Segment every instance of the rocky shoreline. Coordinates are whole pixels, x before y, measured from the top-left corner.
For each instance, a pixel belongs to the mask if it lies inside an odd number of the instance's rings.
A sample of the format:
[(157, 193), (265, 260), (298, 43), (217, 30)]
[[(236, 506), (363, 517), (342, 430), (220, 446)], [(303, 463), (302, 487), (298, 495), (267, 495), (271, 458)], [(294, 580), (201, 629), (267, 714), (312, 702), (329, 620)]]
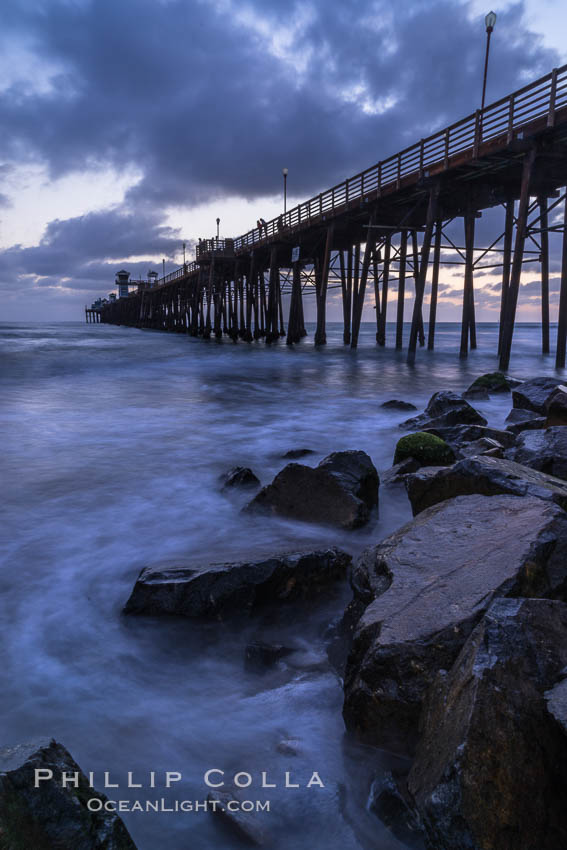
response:
[[(567, 845), (567, 810), (563, 804), (567, 765), (567, 390), (557, 378), (539, 378), (522, 382), (496, 372), (477, 379), (464, 394), (436, 391), (424, 411), (403, 422), (391, 469), (378, 473), (369, 455), (357, 450), (333, 452), (316, 466), (295, 462), (312, 453), (309, 449), (291, 450), (273, 481), (262, 487), (259, 471), (235, 466), (219, 483), (219, 488), (247, 499), (241, 508), (266, 523), (274, 516), (344, 530), (341, 547), (277, 553), (220, 564), (197, 562), (147, 565), (140, 574), (124, 609), (126, 616), (179, 617), (208, 621), (250, 619), (274, 608), (323, 601), (348, 579), (354, 596), (341, 618), (328, 629), (328, 655), (344, 684), (343, 716), (348, 733), (364, 743), (407, 758), (408, 770), (376, 781), (368, 790), (368, 807), (405, 845), (443, 850), (558, 850)], [(135, 846), (118, 816), (87, 810), (82, 773), (78, 789), (30, 785), (34, 764), (81, 771), (61, 744), (43, 742), (0, 752), (0, 847), (106, 848), (112, 850)], [(349, 537), (378, 517), (379, 503), (401, 488), (406, 490), (415, 519), (367, 548), (353, 561), (349, 551)], [(258, 640), (246, 649), (246, 665), (255, 671), (286, 662), (296, 649)], [(512, 406), (505, 429), (493, 428), (473, 405), (494, 393), (511, 393)], [(384, 407), (402, 412), (415, 410), (411, 403), (394, 399)], [(248, 841), (269, 845), (251, 821)], [(240, 821), (233, 826), (240, 837), (246, 829)]]

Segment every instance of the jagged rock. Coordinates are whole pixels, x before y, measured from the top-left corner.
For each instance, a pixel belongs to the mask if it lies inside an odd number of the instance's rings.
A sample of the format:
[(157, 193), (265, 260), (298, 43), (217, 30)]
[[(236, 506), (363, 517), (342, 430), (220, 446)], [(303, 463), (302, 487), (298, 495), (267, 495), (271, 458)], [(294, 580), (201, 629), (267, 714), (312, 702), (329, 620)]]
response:
[(295, 652), (295, 649), (279, 644), (270, 644), (260, 641), (256, 641), (247, 645), (245, 651), (245, 668), (251, 671), (263, 673), (269, 668), (274, 666), (279, 660)]
[(567, 429), (563, 426), (555, 426), (542, 430), (532, 430), (523, 432), (518, 436), (516, 446), (505, 452), (505, 457), (553, 476), (567, 480)]
[(192, 618), (221, 618), (237, 614), (252, 614), (261, 606), (270, 603), (288, 602), (300, 598), (311, 598), (345, 575), (351, 556), (337, 549), (331, 548), (326, 550), (279, 555), (256, 561), (195, 566), (182, 566), (148, 567), (142, 570), (124, 610), (126, 614), (174, 615)]
[(487, 421), (461, 396), (449, 391), (439, 391), (432, 396), (423, 414), (405, 421), (399, 426), (411, 430), (425, 430), (456, 425), (473, 424), (486, 425)]
[(367, 606), (356, 627), (345, 673), (345, 698), (343, 712), (346, 726), (368, 743), (406, 754), (414, 750), (423, 696), (435, 672), (450, 667), (476, 624), (495, 596), (564, 596), (567, 591), (567, 514), (557, 506), (535, 497), (463, 495), (429, 508), (377, 546), (365, 550), (354, 567), (351, 581), (358, 604)]
[(546, 400), (545, 405), (547, 420), (547, 426), (567, 425), (567, 387), (563, 385), (559, 385)]
[[(137, 850), (120, 818), (111, 811), (89, 811), (87, 804), (89, 800), (96, 799), (104, 802), (107, 798), (90, 787), (86, 777), (65, 747), (54, 740), (43, 740), (35, 743), (6, 747), (0, 750), (0, 847), (6, 850), (97, 850)], [(73, 774), (78, 772), (78, 787), (62, 787), (62, 773)], [(38, 787), (34, 787), (36, 769), (52, 772), (52, 778), (39, 782)]]
[(370, 518), (372, 509), (378, 505), (379, 477), (370, 457), (362, 451), (344, 451), (333, 453), (321, 461), (316, 468), (294, 463), (288, 465), (276, 476), (271, 484), (263, 488), (246, 507), (247, 511), (270, 513), (300, 520), (338, 526), (345, 529), (353, 529), (365, 525)]
[(308, 448), (300, 448), (298, 449), (293, 449), (289, 450), (282, 455), (282, 459), (288, 459), (292, 460), (301, 458), (315, 453), (315, 451)]
[(403, 411), (417, 410), (418, 408), (413, 404), (402, 400), (392, 399), (381, 404), (381, 408)]
[(381, 484), (386, 486), (400, 482), (403, 482), (405, 474), (416, 471), (421, 467), (421, 463), (413, 457), (408, 457), (399, 463), (394, 465), (381, 475)]
[(282, 755), (295, 757), (299, 755), (301, 751), (301, 743), (299, 739), (295, 738), (287, 738), (278, 742), (276, 749)]
[(490, 400), (490, 394), (488, 390), (480, 387), (475, 389), (471, 388), (467, 389), (463, 394), (463, 398), (464, 398), (476, 401), (486, 401)]
[(513, 407), (518, 408), (522, 408), (531, 410), (542, 415), (546, 414), (545, 403), (557, 386), (561, 384), (561, 380), (557, 378), (543, 377), (539, 377), (523, 383), (512, 392)]
[(485, 374), (476, 378), (466, 391), (465, 395), (479, 390), (485, 390), (489, 393), (495, 393), (508, 392), (514, 387), (522, 383), (514, 379), (510, 378), (501, 372), (494, 372)]
[(417, 432), (403, 437), (397, 442), (394, 458), (394, 466), (409, 458), (413, 459), (423, 466), (450, 464), (454, 462), (455, 458), (454, 451), (442, 438), (429, 433)]
[[(252, 812), (245, 812), (240, 808), (241, 800), (236, 793), (219, 789), (208, 793), (207, 800), (211, 803), (216, 802), (215, 808), (210, 811), (232, 832), (241, 840), (251, 845), (263, 847), (269, 843), (269, 835), (266, 829), (258, 821), (258, 816)], [(228, 807), (232, 802), (236, 804), (232, 810)]]
[(423, 847), (423, 835), (420, 822), (408, 799), (401, 793), (400, 786), (404, 787), (402, 783), (397, 781), (391, 772), (387, 772), (372, 783), (369, 796), (368, 807), (392, 833), (397, 838), (407, 847)]
[(230, 488), (234, 487), (243, 488), (253, 488), (260, 485), (260, 481), (258, 478), (250, 468), (242, 467), (237, 466), (228, 471), (221, 479), (223, 488)]
[(515, 436), (506, 430), (502, 430), (474, 424), (449, 427), (439, 427), (427, 429), (427, 433), (433, 433), (443, 439), (455, 449), (460, 449), (464, 446), (480, 439), (490, 439), (495, 440), (507, 449), (515, 444)]
[(469, 443), (463, 444), (460, 448), (460, 454), (466, 457), (480, 456), (503, 457), (504, 447), (498, 441), (491, 438), (484, 437)]
[(556, 681), (567, 660), (567, 606), (562, 602), (539, 599), (497, 599), (472, 633), (449, 673), (441, 673), (433, 683), (424, 708), (421, 740), (408, 779), (408, 787), (427, 832), (430, 847), (440, 850), (462, 850), (466, 848), (492, 848), (501, 850), (559, 850), (566, 845), (567, 823), (565, 792), (567, 785), (567, 737), (546, 711), (544, 691)]
[(546, 421), (545, 417), (538, 416), (533, 411), (522, 408), (513, 408), (507, 416), (506, 421), (511, 423), (507, 426), (506, 430), (515, 435), (517, 435), (525, 430), (541, 429), (545, 427)]
[(552, 501), (567, 511), (567, 483), (560, 479), (553, 477), (506, 459), (486, 456), (477, 456), (464, 459), (449, 467), (427, 468), (405, 476), (405, 484), (414, 515), (433, 505), (458, 496), (478, 494), (489, 496), (504, 494), (520, 496), (528, 495)]

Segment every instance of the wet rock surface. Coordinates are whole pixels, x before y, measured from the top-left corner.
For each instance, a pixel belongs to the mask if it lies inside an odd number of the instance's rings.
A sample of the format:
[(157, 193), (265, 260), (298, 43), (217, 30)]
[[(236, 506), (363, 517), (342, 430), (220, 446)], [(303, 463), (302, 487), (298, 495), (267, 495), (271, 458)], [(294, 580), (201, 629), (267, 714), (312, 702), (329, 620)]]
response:
[(563, 426), (567, 425), (567, 387), (563, 385), (559, 385), (550, 395), (546, 400), (545, 407), (547, 419), (545, 424), (548, 426), (562, 425)]
[(338, 526), (345, 529), (353, 529), (363, 526), (369, 521), (372, 511), (378, 504), (379, 476), (369, 456), (363, 451), (343, 451), (334, 453), (323, 459), (316, 468), (298, 464), (289, 464), (276, 476), (271, 484), (263, 488), (245, 509), (246, 511), (273, 514), (310, 522)]
[[(86, 777), (65, 747), (53, 740), (44, 740), (33, 743), (0, 749), (0, 847), (6, 850), (102, 850), (137, 850), (120, 818), (114, 812), (88, 810), (87, 801), (94, 798), (105, 801), (106, 797), (90, 787)], [(34, 787), (35, 769), (52, 770), (53, 778), (40, 782), (38, 788)], [(61, 779), (62, 773), (73, 774), (78, 773), (78, 787), (62, 787)]]
[(418, 408), (413, 404), (409, 402), (402, 400), (392, 399), (384, 402), (379, 406), (384, 409), (404, 411), (417, 410)]
[(480, 439), (491, 439), (496, 441), (505, 448), (509, 448), (515, 444), (515, 436), (506, 430), (497, 429), (480, 425), (462, 425), (460, 426), (429, 428), (428, 432), (439, 436), (452, 446), (454, 450), (459, 450), (471, 443)]
[(540, 377), (524, 382), (512, 392), (513, 407), (520, 408), (531, 410), (541, 415), (546, 414), (546, 401), (561, 382), (558, 378)]
[(291, 449), (284, 453), (282, 456), (283, 459), (288, 459), (292, 460), (299, 459), (306, 456), (310, 455), (315, 454), (314, 450), (307, 448), (298, 448), (296, 449)]
[(260, 481), (250, 468), (237, 466), (228, 471), (221, 479), (222, 488), (254, 488), (260, 486)]
[(164, 566), (148, 567), (142, 570), (124, 610), (126, 614), (171, 615), (193, 618), (218, 619), (239, 615), (250, 615), (264, 605), (288, 602), (303, 598), (315, 598), (338, 580), (344, 579), (351, 556), (337, 549), (330, 549), (279, 555), (256, 561), (219, 564), (204, 566)]
[(365, 741), (401, 754), (411, 754), (416, 744), (419, 719), (423, 698), (435, 672), (450, 667), (476, 624), (495, 596), (564, 597), (567, 583), (567, 514), (558, 507), (537, 497), (492, 496), (460, 496), (427, 509), (380, 544), (364, 551), (351, 572), (356, 604), (366, 607), (356, 627), (345, 673), (343, 716), (347, 727)]
[(464, 395), (484, 390), (490, 393), (503, 393), (510, 392), (512, 388), (523, 383), (507, 376), (501, 372), (494, 372), (485, 374), (476, 378), (466, 391)]
[(220, 790), (216, 790), (208, 794), (207, 799), (209, 803), (215, 803), (214, 809), (211, 810), (213, 815), (223, 826), (227, 832), (239, 838), (242, 842), (251, 846), (264, 847), (270, 843), (270, 835), (264, 826), (259, 821), (258, 815), (252, 812), (242, 811), (239, 807), (242, 801), (236, 792)]
[(509, 459), (562, 479), (567, 480), (567, 429), (563, 426), (555, 426), (546, 429), (525, 431), (518, 436), (516, 446), (505, 452), (505, 457)]
[(284, 658), (295, 652), (294, 648), (285, 646), (281, 644), (271, 644), (261, 641), (255, 641), (246, 646), (245, 651), (245, 668), (253, 672), (263, 673), (268, 669), (276, 665), (279, 660)]
[(564, 846), (567, 833), (567, 809), (564, 802), (567, 783), (567, 737), (548, 712), (544, 692), (556, 682), (567, 661), (567, 606), (562, 602), (539, 599), (497, 599), (472, 633), (449, 673), (440, 673), (432, 685), (424, 709), (421, 739), (407, 784), (428, 835), (429, 847), (439, 850), (462, 850), (466, 848), (495, 848), (503, 850), (557, 850)]
[(550, 476), (509, 460), (487, 456), (477, 456), (462, 460), (450, 467), (423, 469), (405, 476), (405, 483), (414, 515), (433, 505), (458, 496), (478, 494), (489, 496), (504, 494), (520, 496), (528, 495), (552, 501), (567, 511), (567, 483), (561, 479)]
[(409, 419), (402, 423), (400, 427), (410, 430), (421, 430), (458, 425), (471, 424), (486, 425), (487, 421), (461, 396), (449, 391), (439, 391), (432, 396), (423, 414)]

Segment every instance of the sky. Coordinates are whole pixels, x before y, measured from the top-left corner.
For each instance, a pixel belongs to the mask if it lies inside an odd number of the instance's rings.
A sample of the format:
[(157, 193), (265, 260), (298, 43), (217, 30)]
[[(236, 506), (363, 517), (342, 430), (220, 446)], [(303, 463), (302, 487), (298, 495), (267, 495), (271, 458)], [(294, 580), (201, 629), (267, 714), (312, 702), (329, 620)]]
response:
[[(474, 111), (479, 106), (485, 45), (484, 16), (490, 9), (476, 0), (248, 0), (2, 0), (0, 11), (0, 251), (1, 321), (81, 320), (85, 304), (112, 290), (116, 270), (126, 266), (134, 277), (145, 276), (149, 268), (172, 270), (183, 262), (183, 241), (191, 258), (197, 238), (214, 236), (219, 216), (221, 236), (235, 236), (280, 213), (282, 206), (282, 167), (288, 167), (288, 208)], [(498, 17), (491, 44), (487, 101), (496, 100), (567, 61), (567, 11), (563, 0), (528, 0), (502, 3), (493, 0)], [(461, 269), (443, 271), (439, 319), (452, 320), (460, 316)], [(497, 276), (485, 273), (476, 276), (478, 319), (494, 320), (499, 302)], [(537, 319), (538, 278), (537, 264), (523, 275), (519, 319)], [(558, 239), (552, 239), (552, 320), (556, 314), (558, 283)], [(340, 307), (332, 305), (330, 319), (339, 318)]]

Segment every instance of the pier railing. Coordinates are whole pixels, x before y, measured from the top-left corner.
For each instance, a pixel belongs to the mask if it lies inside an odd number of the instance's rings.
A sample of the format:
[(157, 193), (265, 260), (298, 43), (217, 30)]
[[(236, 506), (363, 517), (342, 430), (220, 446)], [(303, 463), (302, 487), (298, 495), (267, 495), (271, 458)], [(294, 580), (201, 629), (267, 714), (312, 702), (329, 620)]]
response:
[(289, 211), (266, 223), (261, 229), (255, 228), (234, 240), (234, 250), (238, 251), (276, 235), (284, 230), (306, 224), (325, 214), (334, 212), (355, 200), (361, 200), (369, 194), (399, 188), (403, 178), (410, 176), (427, 176), (428, 170), (435, 166), (449, 169), (452, 158), (469, 151), (473, 159), (478, 156), (481, 145), (498, 139), (506, 143), (522, 136), (522, 128), (541, 118), (545, 119), (548, 127), (554, 127), (556, 113), (567, 105), (567, 65), (563, 65), (540, 79), (407, 148), (324, 192), (298, 205)]

